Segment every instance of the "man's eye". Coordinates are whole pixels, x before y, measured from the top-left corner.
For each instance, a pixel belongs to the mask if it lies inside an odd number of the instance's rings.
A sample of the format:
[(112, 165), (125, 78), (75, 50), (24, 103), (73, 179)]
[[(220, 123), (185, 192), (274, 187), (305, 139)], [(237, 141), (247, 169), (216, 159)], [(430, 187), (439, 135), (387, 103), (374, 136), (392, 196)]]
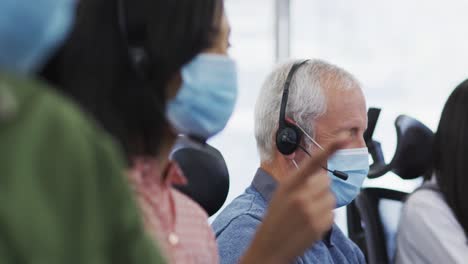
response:
[(352, 137), (356, 137), (358, 134), (359, 130), (356, 128), (354, 128), (350, 130), (350, 136)]

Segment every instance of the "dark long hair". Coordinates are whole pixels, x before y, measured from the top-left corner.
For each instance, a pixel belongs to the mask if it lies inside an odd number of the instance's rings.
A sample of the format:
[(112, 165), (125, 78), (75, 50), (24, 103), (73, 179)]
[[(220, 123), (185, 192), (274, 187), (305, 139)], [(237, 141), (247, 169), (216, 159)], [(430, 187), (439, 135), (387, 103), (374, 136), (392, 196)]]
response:
[(452, 93), (448, 99), (443, 110), (437, 132), (436, 131), (434, 146), (434, 169), (437, 181), (441, 191), (447, 203), (454, 213), (458, 221), (465, 231), (465, 235), (468, 235), (468, 136), (468, 80), (464, 80)]
[[(183, 65), (187, 63), (203, 50), (209, 48), (217, 34), (216, 19), (221, 17), (222, 0), (122, 0), (128, 11), (128, 20), (125, 25), (129, 35), (123, 34), (119, 18), (119, 2), (115, 0), (80, 0), (78, 5), (76, 23), (68, 41), (43, 70), (42, 75), (45, 79), (55, 85), (58, 89), (74, 99), (121, 143), (129, 160), (134, 156), (143, 155), (156, 156), (159, 149), (167, 123), (164, 115), (168, 82), (177, 75)], [(135, 69), (128, 52), (128, 42), (135, 42), (133, 32), (137, 32), (137, 41), (146, 51), (147, 58), (144, 69)]]

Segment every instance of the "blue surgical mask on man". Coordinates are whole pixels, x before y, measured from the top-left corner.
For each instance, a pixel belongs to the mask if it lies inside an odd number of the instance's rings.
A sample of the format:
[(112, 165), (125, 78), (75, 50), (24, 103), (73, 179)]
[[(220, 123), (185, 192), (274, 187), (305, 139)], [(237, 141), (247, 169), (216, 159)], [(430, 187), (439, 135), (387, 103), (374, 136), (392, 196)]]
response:
[[(369, 172), (369, 154), (367, 148), (353, 148), (351, 149), (344, 149), (336, 151), (329, 159), (327, 163), (328, 175), (332, 179), (331, 190), (336, 199), (336, 208), (348, 205), (356, 198), (359, 193), (363, 183)], [(320, 149), (323, 150), (323, 147), (318, 144), (305, 130), (298, 126), (310, 141)], [(346, 181), (333, 175), (333, 171), (339, 171), (349, 175)], [(298, 167), (297, 163), (293, 160), (294, 165)]]
[(17, 74), (28, 74), (39, 70), (42, 65), (52, 53), (62, 42), (71, 28), (74, 17), (75, 7), (76, 0), (38, 0), (34, 1), (22, 0), (2, 0), (0, 3), (0, 69), (9, 72)]
[(169, 101), (166, 111), (167, 118), (177, 133), (188, 135), (200, 139), (205, 140), (213, 136), (222, 130), (226, 125), (234, 109), (237, 96), (237, 72), (235, 62), (227, 56), (211, 54), (200, 54), (189, 63), (182, 68), (182, 85), (175, 98)]
[(336, 198), (336, 208), (342, 207), (347, 205), (353, 201), (359, 193), (363, 183), (369, 172), (369, 156), (367, 148), (355, 148), (351, 149), (346, 149), (338, 150), (328, 161), (327, 166), (330, 171), (338, 170), (348, 174), (348, 179), (345, 181), (336, 177), (330, 172), (328, 173), (332, 180), (331, 189)]

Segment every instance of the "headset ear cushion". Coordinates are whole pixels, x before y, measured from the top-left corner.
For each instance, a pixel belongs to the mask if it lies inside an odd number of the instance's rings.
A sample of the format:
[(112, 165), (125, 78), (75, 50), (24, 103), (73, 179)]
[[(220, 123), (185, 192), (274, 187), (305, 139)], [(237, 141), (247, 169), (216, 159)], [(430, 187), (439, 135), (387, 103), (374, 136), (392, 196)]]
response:
[(277, 149), (284, 155), (289, 155), (295, 152), (297, 149), (301, 139), (301, 135), (299, 131), (293, 127), (284, 127), (286, 128), (282, 128), (277, 131), (276, 140)]

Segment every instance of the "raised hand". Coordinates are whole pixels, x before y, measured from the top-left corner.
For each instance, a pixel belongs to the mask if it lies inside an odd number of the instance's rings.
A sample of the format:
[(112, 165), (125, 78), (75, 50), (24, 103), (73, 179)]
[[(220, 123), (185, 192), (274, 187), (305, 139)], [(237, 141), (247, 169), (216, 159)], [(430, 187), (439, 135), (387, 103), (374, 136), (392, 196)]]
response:
[(303, 163), (299, 170), (280, 184), (271, 201), (267, 212), (250, 247), (240, 263), (289, 263), (296, 257), (301, 255), (308, 248), (322, 238), (323, 234), (330, 230), (334, 219), (333, 210), (335, 206), (335, 199), (330, 190), (330, 180), (327, 174), (317, 173), (327, 161), (328, 157), (345, 144), (347, 140), (339, 140), (326, 147), (325, 151), (317, 152), (314, 156)]

